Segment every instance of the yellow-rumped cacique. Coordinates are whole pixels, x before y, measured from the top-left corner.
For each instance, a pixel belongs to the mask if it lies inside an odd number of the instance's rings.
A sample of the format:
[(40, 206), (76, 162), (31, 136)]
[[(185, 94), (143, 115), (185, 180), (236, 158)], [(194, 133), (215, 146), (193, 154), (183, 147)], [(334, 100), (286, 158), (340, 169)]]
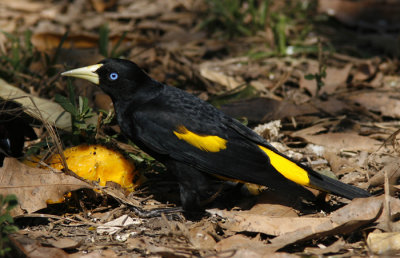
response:
[(117, 120), (123, 133), (142, 149), (165, 165), (178, 178), (182, 205), (185, 211), (195, 211), (201, 209), (202, 197), (207, 190), (208, 184), (207, 178), (211, 175), (266, 186), (273, 189), (297, 184), (317, 189), (349, 199), (371, 196), (367, 191), (320, 174), (281, 153), (265, 140), (249, 128), (238, 121), (228, 116), (210, 104), (182, 90), (159, 82), (151, 78), (134, 63), (130, 61), (121, 59), (106, 59), (97, 64), (72, 70), (62, 73), (62, 75), (85, 79), (99, 85), (102, 90), (110, 96), (113, 102)]

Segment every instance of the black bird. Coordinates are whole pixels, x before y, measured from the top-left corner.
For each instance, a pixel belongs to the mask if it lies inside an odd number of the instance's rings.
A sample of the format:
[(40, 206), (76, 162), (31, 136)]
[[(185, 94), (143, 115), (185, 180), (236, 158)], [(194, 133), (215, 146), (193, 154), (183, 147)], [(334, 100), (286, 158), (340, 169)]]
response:
[(325, 191), (349, 199), (371, 196), (366, 191), (320, 174), (279, 152), (265, 140), (253, 131), (236, 120), (226, 115), (210, 104), (184, 91), (161, 83), (151, 78), (134, 63), (128, 60), (116, 59), (105, 59), (98, 64), (76, 69), (62, 73), (62, 75), (86, 79), (100, 86), (103, 91), (110, 95), (114, 104), (117, 120), (123, 132), (137, 145), (162, 163), (175, 174), (179, 182), (181, 202), (185, 211), (194, 211), (198, 210), (202, 202), (201, 198), (209, 187), (207, 178), (211, 175), (262, 185), (275, 189), (298, 184)]

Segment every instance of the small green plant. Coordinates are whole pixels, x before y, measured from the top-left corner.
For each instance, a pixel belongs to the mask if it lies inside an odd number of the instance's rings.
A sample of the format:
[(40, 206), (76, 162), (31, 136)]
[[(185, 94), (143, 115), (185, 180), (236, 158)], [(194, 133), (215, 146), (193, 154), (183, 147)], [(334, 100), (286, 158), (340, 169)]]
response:
[(8, 235), (17, 231), (18, 231), (18, 227), (12, 224), (15, 222), (10, 214), (10, 211), (17, 206), (18, 203), (17, 198), (15, 195), (8, 195), (4, 197), (3, 195), (0, 195), (0, 235), (1, 233), (0, 240), (0, 257), (7, 255), (5, 254), (11, 251), (11, 249), (9, 246), (9, 239)]
[(282, 56), (287, 54), (287, 41), (286, 32), (287, 24), (287, 20), (286, 16), (282, 14), (277, 14), (279, 15), (272, 15), (273, 24), (274, 24), (273, 28), (275, 43), (277, 45), (277, 49), (278, 53)]
[(327, 67), (326, 62), (326, 58), (323, 53), (323, 49), (322, 44), (320, 40), (318, 40), (318, 62), (319, 66), (318, 68), (318, 72), (313, 74), (307, 74), (303, 77), (307, 80), (316, 80), (317, 86), (317, 96), (323, 86), (325, 85), (323, 79), (326, 78), (326, 71)]
[(69, 80), (68, 85), (69, 98), (58, 94), (55, 95), (55, 101), (61, 105), (65, 111), (71, 114), (72, 132), (74, 136), (72, 140), (74, 144), (80, 143), (80, 136), (87, 137), (88, 139), (93, 138), (96, 132), (96, 125), (88, 120), (96, 115), (92, 108), (89, 106), (88, 99), (82, 96), (76, 97), (74, 88)]
[(106, 23), (105, 25), (101, 26), (99, 32), (99, 51), (102, 56), (109, 58), (113, 58), (121, 56), (125, 50), (121, 50), (120, 48), (121, 44), (125, 38), (126, 36), (126, 32), (124, 32), (115, 45), (110, 49), (111, 44), (109, 40), (110, 32)]

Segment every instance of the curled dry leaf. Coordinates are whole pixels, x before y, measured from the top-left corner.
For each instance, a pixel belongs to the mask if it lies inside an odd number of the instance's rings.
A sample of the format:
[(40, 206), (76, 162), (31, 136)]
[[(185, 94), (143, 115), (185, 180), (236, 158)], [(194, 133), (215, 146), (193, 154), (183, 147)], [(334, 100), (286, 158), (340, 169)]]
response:
[(64, 174), (38, 168), (28, 167), (17, 160), (10, 158), (5, 158), (3, 167), (0, 170), (0, 194), (5, 195), (14, 194), (18, 197), (19, 206), (10, 212), (14, 216), (24, 214), (25, 212), (30, 213), (47, 207), (47, 202), (57, 202), (64, 199), (64, 194), (71, 191), (83, 188), (91, 188), (91, 186), (76, 178)]

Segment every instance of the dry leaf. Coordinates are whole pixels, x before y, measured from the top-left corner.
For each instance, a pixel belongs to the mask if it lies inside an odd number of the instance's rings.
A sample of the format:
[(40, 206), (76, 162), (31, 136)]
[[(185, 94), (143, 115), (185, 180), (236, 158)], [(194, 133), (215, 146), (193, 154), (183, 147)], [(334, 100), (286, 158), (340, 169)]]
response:
[[(226, 222), (220, 226), (238, 232), (248, 231), (253, 232), (261, 232), (270, 235), (277, 235), (277, 237), (271, 240), (271, 248), (277, 250), (289, 244), (314, 238), (339, 234), (345, 234), (353, 231), (375, 220), (382, 221), (387, 217), (382, 213), (383, 207), (384, 196), (363, 198), (353, 200), (350, 204), (334, 212), (329, 217), (319, 218), (302, 217), (296, 218), (283, 218), (249, 214), (248, 212), (226, 211), (214, 210), (208, 211), (225, 218)], [(400, 213), (400, 200), (391, 197), (391, 207), (392, 215)]]
[[(382, 143), (374, 139), (365, 136), (361, 136), (356, 133), (352, 132), (338, 133), (334, 133), (316, 134), (312, 133), (311, 127), (301, 130), (295, 132), (290, 135), (293, 137), (300, 137), (306, 140), (307, 142), (323, 146), (332, 151), (338, 152), (342, 150), (361, 151), (367, 151), (371, 152), (377, 150)], [(320, 129), (320, 126), (317, 125), (317, 128)]]
[[(312, 227), (306, 227), (300, 230), (281, 235), (271, 240), (271, 244), (277, 248), (277, 250), (289, 244), (290, 244), (318, 237), (349, 233), (354, 231), (362, 226), (381, 218), (385, 218), (385, 216), (382, 212), (383, 208), (384, 196), (377, 196), (379, 197), (362, 198), (353, 200), (353, 201), (344, 207), (332, 213), (329, 217), (332, 220)], [(398, 214), (400, 206), (400, 200), (391, 197), (392, 210), (392, 214)]]
[(221, 227), (237, 232), (247, 231), (254, 232), (259, 232), (264, 233), (270, 235), (277, 236), (282, 235), (286, 233), (296, 231), (303, 228), (307, 227), (311, 229), (327, 222), (330, 223), (330, 218), (320, 218), (298, 217), (274, 217), (256, 214), (252, 214), (248, 212), (238, 211), (210, 210), (207, 212), (218, 215), (226, 219), (225, 223), (221, 224)]
[(228, 75), (221, 71), (220, 66), (216, 66), (215, 62), (205, 62), (201, 64), (200, 65), (199, 69), (201, 76), (202, 76), (207, 79), (223, 86), (226, 87), (226, 90), (229, 91), (233, 90), (240, 86), (245, 84), (244, 80), (241, 78)]
[(342, 68), (328, 67), (326, 70), (326, 77), (323, 79), (324, 85), (321, 89), (321, 93), (331, 94), (335, 92), (337, 88), (346, 86), (346, 82), (353, 65), (349, 63), (350, 64), (348, 64)]
[(352, 101), (374, 112), (379, 112), (382, 116), (386, 116), (394, 118), (400, 118), (400, 94), (395, 92), (387, 92), (372, 91), (368, 92), (358, 92), (355, 94), (349, 94), (345, 96), (345, 99)]
[(10, 238), (21, 250), (20, 250), (25, 255), (20, 257), (31, 257), (33, 258), (46, 257), (69, 258), (70, 256), (64, 251), (62, 249), (50, 247), (46, 247), (42, 246), (38, 240), (34, 240), (24, 235), (17, 234), (13, 234)]
[(211, 223), (201, 223), (200, 221), (199, 225), (189, 229), (189, 231), (190, 243), (195, 247), (199, 249), (214, 249), (214, 247), (216, 243), (215, 239), (209, 234), (209, 232), (213, 232), (214, 230)]
[(52, 239), (48, 240), (49, 243), (54, 247), (62, 249), (74, 249), (80, 246), (80, 243), (70, 238), (61, 238), (56, 240)]
[(388, 161), (383, 164), (384, 167), (369, 180), (370, 185), (372, 186), (376, 186), (383, 185), (384, 183), (384, 174), (387, 173), (389, 180), (390, 184), (395, 184), (400, 176), (400, 161), (398, 157), (390, 157), (388, 156), (384, 158)]
[(39, 111), (43, 119), (61, 129), (66, 130), (71, 130), (71, 117), (69, 113), (65, 112), (63, 108), (58, 104), (48, 100), (41, 98), (36, 97), (25, 92), (18, 88), (11, 85), (4, 81), (5, 80), (0, 79), (0, 97), (6, 100), (13, 100), (21, 104), (25, 108), (29, 111), (28, 115), (36, 114), (35, 117), (38, 118)]
[(58, 173), (43, 169), (28, 167), (17, 160), (12, 158), (5, 158), (3, 167), (0, 170), (0, 194), (5, 195), (10, 194), (14, 194), (18, 197), (19, 206), (11, 211), (13, 216), (24, 214), (25, 212), (30, 213), (47, 207), (47, 201), (57, 202), (64, 199), (64, 193), (83, 188), (91, 188), (88, 184), (78, 179), (60, 172)]

